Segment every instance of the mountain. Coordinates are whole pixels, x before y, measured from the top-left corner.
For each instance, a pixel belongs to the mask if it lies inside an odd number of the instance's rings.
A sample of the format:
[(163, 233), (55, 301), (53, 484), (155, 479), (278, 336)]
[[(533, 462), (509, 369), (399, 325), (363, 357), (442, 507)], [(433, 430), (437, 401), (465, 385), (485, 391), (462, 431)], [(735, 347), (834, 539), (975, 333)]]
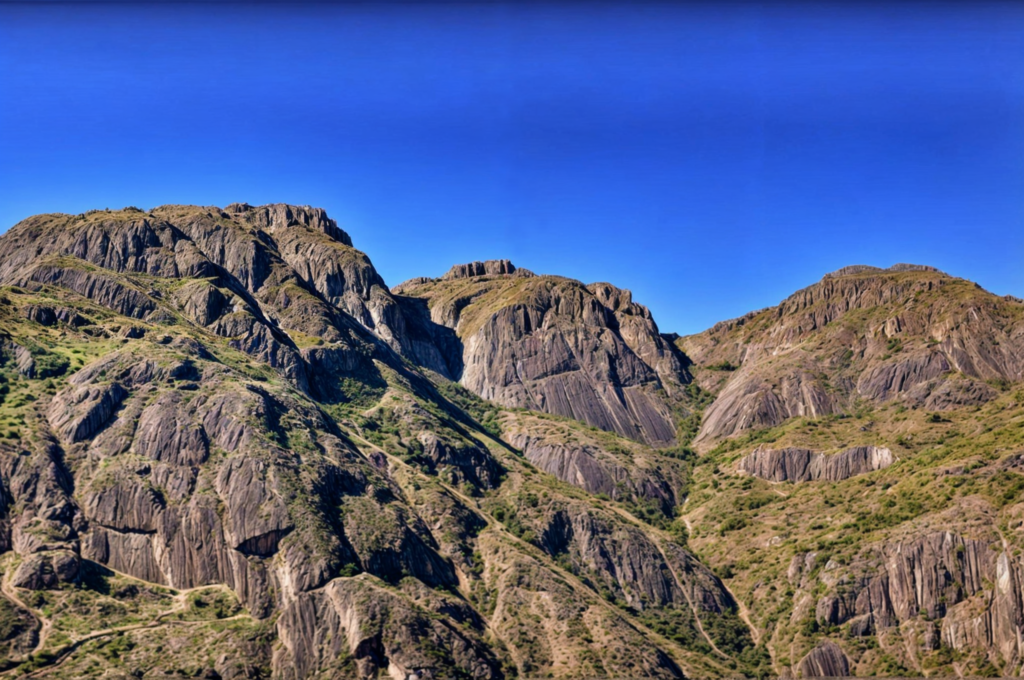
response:
[(395, 294), (425, 300), (432, 322), (454, 331), (462, 345), (460, 382), (477, 395), (506, 407), (524, 408), (567, 417), (655, 446), (675, 443), (674, 421), (666, 397), (676, 396), (688, 379), (679, 353), (671, 343), (662, 338), (648, 309), (632, 301), (630, 292), (605, 283), (587, 284), (557, 276), (538, 276), (503, 260), (457, 265), (440, 279), (415, 279), (395, 287)]
[(907, 675), (1014, 676), (1024, 671), (1024, 393), (1024, 302), (994, 295), (972, 283), (923, 266), (896, 265), (886, 270), (856, 265), (835, 272), (777, 305), (676, 341), (690, 359), (695, 382), (713, 394), (694, 444), (703, 454), (691, 477), (686, 507), (691, 547), (722, 577), (743, 604), (780, 673), (789, 668), (803, 675)]
[(684, 338), (665, 333), (626, 289), (526, 271), (503, 259), (457, 265), (441, 278), (416, 278), (389, 289), (367, 257), (323, 210), (304, 206), (238, 204), (223, 207), (175, 206), (32, 216), (0, 237), (0, 670), (42, 677), (368, 678), (803, 677), (854, 675), (1017, 675), (1024, 665), (1024, 304), (924, 266), (846, 267), (774, 306)]
[(707, 411), (696, 442), (710, 442), (750, 430), (777, 425), (791, 417), (849, 413), (859, 400), (875, 405), (896, 401), (907, 405), (937, 411), (987, 403), (998, 393), (990, 384), (1024, 380), (1024, 308), (1018, 300), (993, 296), (969, 281), (953, 278), (929, 267), (903, 264), (886, 269), (854, 265), (825, 276), (820, 282), (790, 296), (778, 306), (721, 323), (703, 333), (676, 341), (693, 361), (713, 371), (705, 371), (699, 383), (717, 392), (717, 400)]
[[(235, 204), (223, 209), (182, 206), (32, 217), (0, 237), (0, 352), (3, 400), (0, 410), (0, 541), (3, 593), (0, 632), (4, 665), (69, 677), (160, 672), (183, 677), (508, 677), (540, 675), (669, 677), (723, 675), (765, 663), (726, 588), (689, 550), (675, 514), (686, 482), (687, 462), (642, 442), (674, 440), (664, 382), (684, 377), (646, 312), (611, 287), (593, 291), (566, 280), (549, 289), (561, 335), (608, 348), (599, 361), (609, 372), (575, 379), (589, 391), (565, 395), (572, 415), (614, 414), (599, 424), (628, 431), (631, 440), (553, 415), (501, 408), (474, 395), (492, 374), (455, 329), (435, 323), (424, 299), (390, 293), (368, 259), (321, 209)], [(577, 441), (595, 461), (581, 477), (543, 473), (504, 433), (513, 442), (523, 427), (537, 442), (552, 437), (578, 459)], [(586, 492), (592, 469), (606, 472), (598, 495)], [(507, 340), (516, 352), (531, 341), (510, 327)], [(588, 410), (593, 394), (607, 395), (601, 406)]]

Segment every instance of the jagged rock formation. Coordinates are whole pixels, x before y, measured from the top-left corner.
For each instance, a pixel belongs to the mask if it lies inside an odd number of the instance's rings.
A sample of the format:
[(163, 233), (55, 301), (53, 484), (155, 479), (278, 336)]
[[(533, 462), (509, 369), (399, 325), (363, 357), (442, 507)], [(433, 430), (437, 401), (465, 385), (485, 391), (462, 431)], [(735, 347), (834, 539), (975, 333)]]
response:
[(808, 678), (848, 677), (850, 673), (848, 659), (839, 646), (832, 642), (826, 641), (816, 647), (801, 660), (798, 666), (800, 677)]
[(708, 443), (750, 430), (774, 426), (796, 416), (816, 417), (849, 411), (858, 397), (878, 403), (899, 400), (914, 407), (941, 410), (985, 403), (996, 394), (985, 381), (1020, 381), (1024, 375), (1024, 330), (1018, 303), (985, 292), (975, 285), (925, 266), (900, 264), (886, 270), (863, 266), (845, 267), (783, 301), (780, 305), (719, 324), (699, 335), (678, 339), (677, 344), (696, 364), (714, 368), (697, 376), (702, 385), (719, 393), (706, 415), (697, 442)]
[(755, 374), (750, 370), (741, 368), (720, 393), (705, 414), (698, 442), (777, 425), (788, 419), (801, 416), (818, 417), (836, 412), (839, 406), (834, 396), (828, 392), (818, 376), (805, 369), (795, 368), (781, 376), (777, 382), (772, 382)]
[(980, 649), (1011, 669), (1021, 662), (1024, 645), (1021, 634), (1024, 608), (1020, 583), (1024, 568), (1019, 559), (990, 547), (988, 542), (970, 539), (949, 531), (937, 531), (920, 536), (873, 546), (846, 569), (830, 563), (820, 577), (830, 590), (816, 602), (815, 616), (824, 625), (848, 625), (851, 635), (864, 637), (913, 622), (921, 617), (936, 622), (934, 638), (929, 630), (923, 642), (927, 649), (938, 649), (941, 645), (965, 654)]
[(553, 422), (525, 414), (507, 414), (502, 424), (503, 438), (527, 457), (536, 466), (561, 480), (595, 494), (601, 494), (628, 503), (655, 506), (668, 517), (672, 516), (674, 508), (680, 503), (685, 477), (677, 460), (666, 458), (652, 450), (632, 442), (607, 436), (598, 437), (566, 422)]
[[(661, 335), (649, 312), (618, 287), (533, 274), (502, 260), (456, 266), (441, 279), (416, 278), (389, 291), (369, 260), (321, 209), (234, 204), (225, 208), (181, 206), (31, 217), (0, 238), (0, 668), (27, 660), (69, 678), (153, 667), (184, 677), (652, 677), (1018, 674), (1024, 667), (1024, 482), (1020, 420), (1024, 306), (924, 266), (846, 267), (780, 304), (685, 339)], [(61, 655), (86, 630), (113, 629)]]
[(460, 382), (477, 395), (509, 407), (522, 407), (567, 417), (653, 445), (671, 444), (675, 438), (672, 414), (660, 391), (675, 392), (688, 379), (680, 356), (659, 332), (647, 308), (632, 302), (630, 293), (605, 283), (586, 285), (559, 277), (531, 275), (504, 260), (456, 266), (440, 280), (412, 280), (394, 288), (397, 295), (426, 299), (433, 322), (454, 330), (463, 343)]
[[(480, 276), (495, 276), (510, 275), (517, 272), (517, 268), (508, 260), (490, 260), (485, 262), (476, 261), (468, 264), (454, 265), (441, 279), (446, 280), (470, 278)], [(418, 282), (424, 283), (430, 279), (422, 279)], [(528, 273), (520, 273), (520, 276), (531, 275)]]
[(835, 454), (828, 455), (806, 449), (788, 448), (777, 450), (759, 448), (746, 456), (739, 462), (739, 469), (759, 478), (774, 482), (841, 481), (859, 475), (886, 468), (894, 462), (893, 454), (887, 447), (863, 446), (851, 448)]
[[(448, 381), (456, 376), (479, 390), (496, 368), (485, 368), (452, 327), (434, 322), (431, 299), (390, 293), (368, 259), (321, 209), (233, 204), (224, 209), (180, 206), (30, 217), (0, 238), (0, 559), (9, 622), (0, 644), (18, 659), (39, 647), (41, 664), (52, 662), (69, 624), (55, 612), (72, 611), (96, 628), (118, 628), (131, 606), (168, 609), (131, 612), (133, 624), (100, 645), (125, 636), (134, 642), (117, 654), (136, 667), (166, 667), (163, 655), (186, 656), (191, 644), (197, 651), (187, 676), (304, 678), (397, 676), (499, 678), (520, 675), (724, 675), (754, 644), (720, 580), (679, 543), (534, 469), (510, 444), (494, 437), (495, 409)], [(505, 262), (457, 269), (444, 284), (530, 282), (546, 309), (504, 312), (531, 325), (511, 331), (515, 351), (535, 348), (531, 400), (577, 384), (555, 400), (572, 414), (656, 443), (672, 442), (675, 430), (661, 389), (675, 389), (684, 377), (679, 356), (660, 336), (648, 313), (617, 289), (534, 276)], [(643, 445), (628, 441), (625, 449), (587, 449), (614, 485), (609, 494), (623, 513), (655, 504), (666, 523), (681, 498), (683, 470)], [(92, 656), (73, 651), (60, 668), (88, 676)], [(176, 625), (190, 644), (164, 645), (158, 635)], [(544, 356), (550, 338), (562, 343), (563, 357), (550, 366)], [(232, 626), (211, 627), (201, 616), (231, 617)], [(20, 592), (25, 602), (46, 601), (54, 606), (24, 609), (13, 598)], [(725, 657), (704, 658), (711, 644), (728, 648)], [(222, 604), (194, 604), (211, 592)], [(546, 324), (551, 334), (529, 337)]]

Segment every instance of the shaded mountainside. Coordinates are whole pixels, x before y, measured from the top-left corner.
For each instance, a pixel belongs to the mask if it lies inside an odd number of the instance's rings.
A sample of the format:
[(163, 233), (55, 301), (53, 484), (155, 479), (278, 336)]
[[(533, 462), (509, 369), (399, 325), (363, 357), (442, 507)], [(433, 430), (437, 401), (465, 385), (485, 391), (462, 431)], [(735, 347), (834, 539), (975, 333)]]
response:
[[(629, 493), (590, 494), (583, 483), (541, 471), (502, 433), (508, 414), (450, 380), (469, 375), (455, 330), (433, 322), (423, 301), (391, 294), (366, 257), (322, 210), (282, 205), (255, 207), (237, 204), (222, 209), (182, 206), (31, 217), (0, 237), (0, 638), (2, 664), (61, 678), (155, 672), (223, 678), (402, 677), (630, 676), (643, 677), (723, 676), (766, 664), (722, 582), (688, 550), (673, 511), (686, 483), (687, 465), (639, 444), (604, 432), (607, 461), (632, 446), (647, 473), (621, 461), (610, 479), (636, 479)], [(625, 385), (591, 377), (590, 389), (636, 394), (610, 398), (630, 435), (657, 431), (660, 442), (675, 439), (657, 372), (612, 329), (614, 314), (594, 293), (577, 291), (571, 302), (602, 316), (601, 332), (579, 331), (576, 336), (610, 347), (604, 366), (635, 373)], [(629, 419), (641, 403), (660, 431)], [(557, 420), (558, 428), (590, 430), (570, 420)]]
[(685, 338), (662, 335), (648, 310), (616, 286), (530, 273), (503, 259), (454, 266), (444, 277), (412, 279), (390, 290), (353, 241), (322, 210), (301, 206), (232, 204), (225, 208), (173, 206), (31, 217), (0, 237), (0, 670), (49, 677), (365, 678), (678, 677), (897, 675), (1019, 675), (1024, 663), (1024, 304), (923, 266), (847, 267), (769, 308)]
[(605, 283), (587, 284), (557, 276), (537, 276), (504, 260), (458, 265), (440, 279), (415, 279), (394, 288), (397, 295), (426, 300), (433, 322), (455, 331), (463, 345), (461, 383), (477, 395), (508, 407), (521, 407), (572, 418), (622, 436), (655, 445), (671, 445), (676, 439), (670, 401), (689, 379), (678, 351), (662, 337), (648, 309), (632, 301), (630, 293)]

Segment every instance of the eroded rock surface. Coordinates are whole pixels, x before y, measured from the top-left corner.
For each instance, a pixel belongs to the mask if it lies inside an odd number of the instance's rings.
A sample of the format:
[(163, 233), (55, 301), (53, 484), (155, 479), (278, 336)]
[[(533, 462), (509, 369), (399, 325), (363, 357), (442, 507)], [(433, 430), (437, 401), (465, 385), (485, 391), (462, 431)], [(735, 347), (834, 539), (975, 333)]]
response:
[(869, 446), (849, 448), (836, 454), (823, 454), (806, 449), (790, 448), (776, 450), (759, 448), (742, 459), (739, 464), (739, 469), (752, 475), (773, 482), (839, 481), (886, 468), (894, 462), (893, 454), (888, 448)]
[(971, 283), (925, 266), (899, 264), (886, 270), (861, 266), (847, 267), (825, 276), (821, 281), (790, 296), (779, 305), (718, 324), (703, 333), (677, 340), (677, 344), (696, 364), (710, 369), (698, 373), (699, 382), (719, 395), (706, 412), (697, 441), (704, 444), (752, 430), (776, 426), (788, 419), (850, 412), (858, 398), (877, 403), (899, 401), (911, 407), (937, 411), (986, 403), (998, 394), (987, 382), (1016, 382), (1024, 377), (1024, 330), (1017, 303), (988, 293)]
[(662, 338), (647, 309), (632, 302), (630, 293), (606, 284), (583, 285), (572, 280), (546, 276), (525, 276), (506, 260), (455, 266), (443, 279), (407, 282), (395, 290), (402, 295), (427, 299), (433, 321), (455, 330), (463, 342), (461, 383), (480, 396), (506, 406), (526, 408), (561, 415), (652, 445), (670, 445), (675, 439), (674, 424), (662, 391), (675, 390), (688, 379), (677, 351)]
[(850, 675), (849, 661), (840, 647), (833, 642), (827, 641), (820, 644), (813, 649), (800, 661), (798, 668), (801, 677), (811, 678), (846, 677)]

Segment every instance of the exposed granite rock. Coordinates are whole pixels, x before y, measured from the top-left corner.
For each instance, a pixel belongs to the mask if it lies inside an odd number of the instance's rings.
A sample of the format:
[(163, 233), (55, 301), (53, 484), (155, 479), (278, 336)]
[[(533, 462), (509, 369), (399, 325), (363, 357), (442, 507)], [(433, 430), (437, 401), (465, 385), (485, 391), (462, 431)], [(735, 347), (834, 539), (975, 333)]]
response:
[[(818, 620), (836, 626), (853, 619), (860, 634), (869, 634), (875, 630), (908, 621), (922, 613), (933, 619), (941, 619), (955, 606), (985, 589), (985, 581), (994, 582), (1000, 557), (985, 542), (968, 539), (950, 532), (937, 532), (925, 536), (880, 546), (878, 550), (852, 565), (847, 575), (833, 577), (831, 582), (844, 587), (819, 599), (816, 608)], [(1004, 612), (1011, 617), (1010, 629), (1016, 629), (1012, 622), (1021, 612), (1015, 604), (1016, 611)]]
[(850, 676), (849, 660), (840, 647), (832, 641), (824, 641), (811, 650), (800, 662), (798, 666), (800, 677), (810, 678), (846, 677)]
[(592, 290), (576, 281), (554, 277), (477, 276), (467, 273), (468, 279), (455, 276), (418, 286), (402, 286), (401, 294), (427, 298), (433, 321), (455, 329), (463, 343), (461, 384), (480, 396), (510, 407), (522, 407), (564, 416), (656, 446), (674, 442), (674, 425), (660, 389), (674, 390), (687, 379), (679, 356), (660, 335), (647, 309), (632, 302), (629, 293), (604, 284), (595, 284)]
[(366, 328), (373, 331), (392, 348), (403, 354), (410, 354), (402, 314), (384, 282), (366, 255), (352, 248), (350, 239), (335, 226), (324, 231), (303, 227), (297, 223), (285, 227), (280, 219), (271, 231), (277, 248), (284, 260), (307, 286), (316, 291), (331, 304), (344, 311)]
[(833, 278), (873, 272), (879, 272), (883, 271), (881, 268), (868, 265), (848, 265), (832, 272), (825, 274), (823, 278)]
[(0, 331), (0, 367), (9, 361), (13, 361), (16, 366), (18, 373), (24, 377), (29, 378), (35, 377), (36, 369), (35, 360), (30, 351), (30, 350), (6, 337)]
[(70, 551), (59, 550), (36, 553), (29, 556), (20, 564), (11, 579), (11, 583), (14, 587), (32, 590), (41, 590), (58, 588), (61, 583), (74, 583), (78, 578), (80, 565), (78, 555)]
[[(481, 543), (482, 557), (488, 567), (485, 571), (486, 582), (497, 594), (494, 612), (489, 618), (490, 625), (512, 650), (520, 676), (542, 675), (546, 669), (571, 668), (583, 674), (597, 673), (613, 677), (685, 678), (681, 668), (670, 656), (644, 636), (629, 622), (617, 616), (609, 609), (579, 596), (562, 576), (546, 567), (533, 557), (511, 550), (500, 542), (485, 538)], [(533, 625), (523, 625), (524, 615), (528, 616)], [(589, 639), (592, 631), (599, 637)]]
[[(869, 548), (846, 568), (830, 562), (818, 576), (827, 587), (827, 593), (816, 602), (816, 618), (827, 626), (847, 624), (850, 635), (858, 637), (899, 635), (902, 630), (906, 641), (918, 640), (926, 652), (945, 646), (963, 654), (977, 653), (1010, 669), (1020, 662), (1024, 648), (1024, 599), (1021, 585), (1024, 566), (1019, 559), (985, 541), (966, 538), (950, 531), (935, 531), (877, 544)], [(814, 588), (806, 577), (796, 582), (803, 589)]]
[(823, 454), (806, 449), (790, 448), (776, 450), (759, 448), (746, 456), (739, 462), (739, 469), (752, 475), (773, 482), (841, 481), (854, 476), (886, 468), (894, 462), (893, 453), (886, 447), (862, 446), (848, 449), (836, 454)]
[(467, 264), (455, 265), (441, 278), (447, 280), (480, 276), (495, 276), (510, 275), (516, 272), (516, 268), (508, 259), (503, 260), (490, 260), (483, 262), (477, 261)]
[(91, 300), (97, 304), (129, 317), (144, 318), (156, 309), (156, 304), (143, 293), (129, 287), (106, 275), (75, 267), (63, 267), (43, 264), (34, 268), (28, 273), (14, 280), (16, 284), (32, 289), (44, 285), (52, 285), (73, 291)]
[(128, 396), (128, 392), (118, 383), (98, 385), (69, 386), (56, 395), (53, 399), (47, 413), (50, 425), (57, 431), (64, 442), (73, 443), (90, 438), (105, 425), (123, 400)]
[(790, 418), (799, 416), (816, 417), (836, 412), (840, 406), (816, 376), (806, 371), (799, 370), (783, 375), (777, 384), (773, 384), (756, 375), (740, 369), (705, 412), (697, 441), (701, 442), (729, 436), (745, 431), (775, 426)]
[(278, 481), (271, 473), (273, 469), (256, 459), (245, 457), (229, 458), (220, 469), (216, 482), (217, 490), (221, 497), (229, 500), (226, 530), (226, 538), (234, 549), (244, 553), (256, 546), (261, 546), (264, 558), (276, 552), (278, 538), (287, 534), (293, 527), (284, 499), (273, 491)]
[(345, 500), (344, 529), (362, 568), (389, 581), (398, 581), (403, 575), (408, 574), (431, 586), (448, 586), (456, 584), (458, 580), (451, 564), (436, 552), (436, 545), (422, 521), (411, 515), (398, 504), (382, 504), (373, 499), (365, 497), (350, 497)]
[(683, 549), (676, 546), (668, 548), (666, 554), (639, 530), (613, 524), (599, 515), (577, 506), (569, 505), (546, 513), (545, 524), (539, 533), (539, 544), (552, 556), (566, 554), (576, 573), (584, 574), (635, 609), (673, 605), (686, 610), (695, 605), (701, 611), (721, 614), (735, 607), (733, 599), (714, 575)]
[(78, 548), (73, 528), (64, 522), (26, 514), (18, 519), (13, 525), (11, 545), (19, 554), (26, 555), (41, 552), (66, 549), (76, 552)]
[(942, 352), (930, 352), (903, 359), (898, 362), (879, 366), (862, 375), (857, 386), (858, 391), (866, 397), (880, 401), (885, 401), (916, 386), (938, 378), (952, 368), (946, 357)]
[(843, 268), (789, 297), (777, 306), (719, 324), (701, 334), (677, 340), (677, 345), (698, 365), (711, 369), (697, 373), (700, 385), (719, 394), (707, 411), (697, 441), (704, 446), (718, 439), (754, 429), (774, 426), (791, 417), (849, 412), (858, 398), (878, 402), (899, 400), (912, 407), (938, 410), (983, 403), (997, 395), (984, 381), (1017, 381), (1024, 378), (1024, 327), (1008, 301), (988, 293), (973, 284), (922, 265), (896, 265), (886, 270), (861, 266)]
[(135, 451), (141, 455), (174, 465), (193, 466), (202, 464), (209, 457), (209, 447), (206, 433), (201, 423), (195, 422), (195, 417), (183, 402), (180, 392), (171, 392), (163, 394), (142, 411), (135, 434)]
[(995, 558), (994, 587), (990, 594), (984, 594), (949, 608), (941, 623), (941, 643), (961, 653), (969, 653), (974, 650), (988, 650), (988, 655), (1006, 661), (1011, 666), (1024, 657), (1024, 566), (1019, 559), (1002, 552)]
[(222, 316), (227, 310), (230, 300), (228, 296), (209, 281), (201, 280), (188, 283), (175, 292), (174, 298), (189, 319), (201, 326), (209, 326)]
[(469, 626), (461, 627), (450, 617), (442, 618), (403, 596), (380, 587), (365, 579), (332, 580), (324, 589), (302, 595), (284, 611), (278, 625), (284, 648), (275, 661), (275, 671), (278, 677), (299, 679), (327, 672), (340, 677), (371, 678), (385, 673), (391, 677), (448, 677), (455, 669), (462, 677), (488, 679), (503, 677), (497, 659)]
[(255, 207), (242, 203), (235, 203), (226, 207), (225, 212), (236, 215), (243, 221), (257, 228), (273, 232), (293, 226), (300, 225), (322, 232), (330, 238), (348, 246), (353, 245), (347, 233), (338, 227), (336, 221), (328, 217), (325, 210), (308, 206), (295, 206), (284, 204), (273, 204)]
[(994, 388), (985, 383), (976, 380), (952, 378), (938, 381), (937, 384), (927, 384), (910, 392), (909, 398), (915, 403), (930, 411), (947, 411), (966, 406), (977, 406), (988, 402), (996, 398), (998, 394)]
[(466, 484), (478, 491), (496, 488), (505, 470), (487, 448), (464, 432), (452, 432), (440, 418), (426, 409), (410, 396), (392, 394), (388, 406), (379, 409), (373, 414), (385, 424), (398, 422), (408, 434), (401, 439), (411, 459), (434, 472), (442, 471), (455, 484)]
[(409, 356), (421, 366), (437, 373), (451, 380), (457, 380), (464, 370), (463, 357), (463, 345), (453, 328), (434, 322), (426, 300), (395, 294), (394, 298), (401, 308), (408, 339)]
[(60, 307), (56, 308), (44, 305), (28, 305), (22, 311), (23, 317), (47, 327), (62, 323), (73, 328), (84, 326), (90, 323), (88, 319), (71, 309)]
[(167, 504), (162, 494), (134, 470), (120, 468), (97, 476), (84, 491), (83, 508), (91, 521), (108, 529), (125, 533), (155, 534)]
[(927, 265), (904, 263), (898, 263), (889, 267), (886, 271), (895, 272), (919, 271), (926, 272), (940, 272), (937, 268)]
[(567, 445), (553, 438), (533, 435), (521, 431), (507, 433), (505, 437), (508, 442), (522, 451), (532, 464), (560, 479), (594, 494), (604, 494), (614, 500), (631, 500), (644, 499), (655, 503), (669, 516), (676, 504), (675, 492), (672, 485), (657, 468), (626, 464), (598, 446), (585, 444)]
[(444, 465), (458, 472), (452, 479), (457, 483), (464, 482), (480, 488), (496, 488), (501, 472), (500, 466), (484, 448), (478, 445), (467, 445), (462, 443), (447, 441), (431, 431), (421, 431), (416, 439), (422, 444), (424, 455), (430, 459), (435, 467)]
[[(90, 216), (42, 215), (23, 221), (10, 230), (0, 246), (0, 281), (10, 281), (30, 263), (48, 255), (68, 256), (87, 262), (106, 270), (141, 273), (162, 277), (191, 277), (200, 278), (213, 275), (215, 271), (201, 252), (171, 224), (148, 215), (122, 211), (118, 213), (94, 213)], [(77, 280), (65, 282), (85, 286), (92, 280), (86, 277)]]

